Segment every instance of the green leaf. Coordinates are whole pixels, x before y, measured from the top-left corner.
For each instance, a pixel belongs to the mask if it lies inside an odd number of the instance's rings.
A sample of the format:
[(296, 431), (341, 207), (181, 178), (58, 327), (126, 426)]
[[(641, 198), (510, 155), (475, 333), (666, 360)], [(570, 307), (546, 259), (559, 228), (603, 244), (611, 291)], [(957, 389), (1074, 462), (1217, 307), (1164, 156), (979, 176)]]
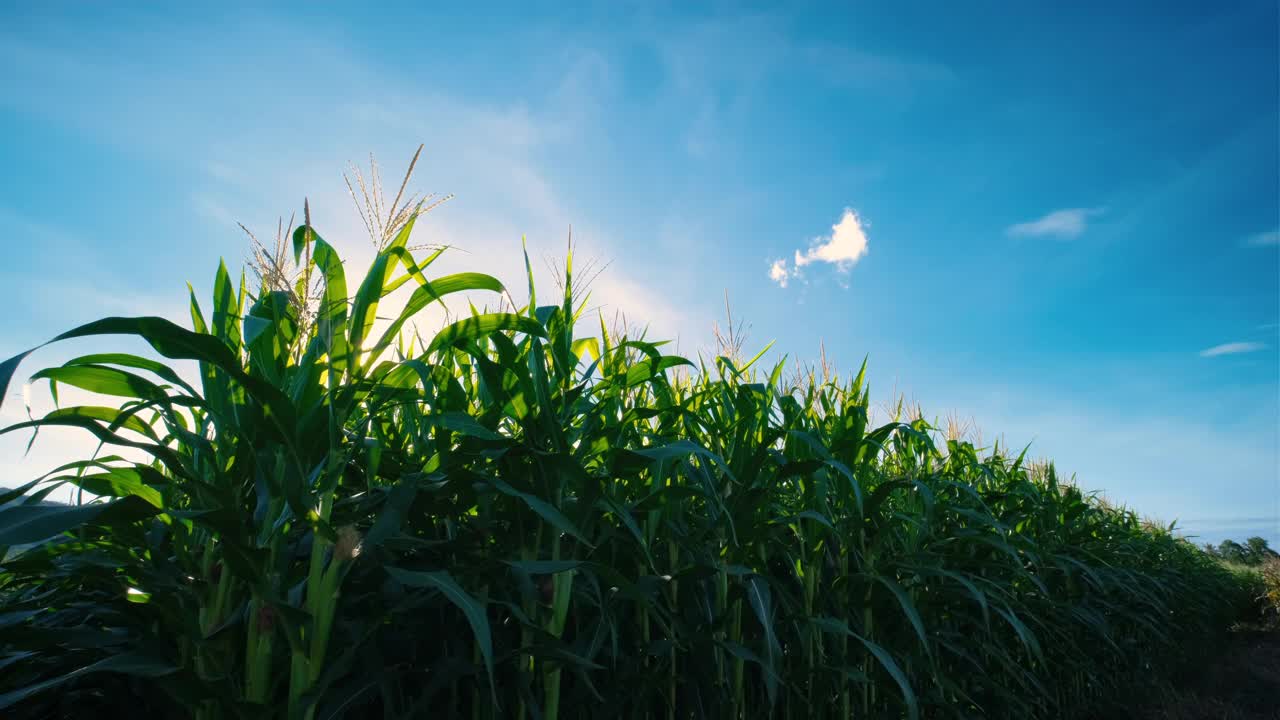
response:
[(589, 356), (594, 361), (598, 361), (600, 357), (600, 346), (598, 338), (584, 338), (573, 341), (571, 348), (571, 352), (581, 361)]
[(188, 331), (163, 318), (155, 317), (139, 317), (133, 318), (111, 317), (86, 324), (64, 333), (41, 345), (12, 357), (0, 364), (0, 408), (8, 394), (8, 387), (19, 364), (34, 351), (51, 343), (74, 338), (102, 335), (136, 335), (147, 341), (160, 355), (172, 359), (196, 360), (224, 370), (252, 392), (264, 406), (268, 416), (280, 429), (293, 432), (293, 412), (288, 400), (279, 390), (244, 373), (237, 358), (223, 342), (212, 336)]
[(494, 685), (491, 631), (484, 606), (461, 587), (448, 572), (442, 571), (423, 572), (406, 570), (394, 567), (386, 567), (388, 574), (406, 586), (438, 590), (452, 603), (462, 611), (471, 627), (477, 644), (484, 659), (489, 678), (490, 687), (496, 704), (496, 689)]
[(212, 334), (234, 351), (239, 351), (241, 344), (240, 326), (242, 310), (237, 292), (224, 263), (220, 261), (218, 270), (215, 276), (213, 295), (213, 312), (211, 322)]
[(394, 266), (392, 261), (398, 258), (398, 251), (402, 248), (397, 248), (392, 252), (381, 252), (375, 259), (355, 295), (352, 306), (349, 345), (358, 354), (362, 349), (363, 343), (376, 320), (376, 313), (379, 302), (383, 296), (389, 276)]
[(462, 412), (446, 412), (437, 417), (440, 425), (452, 431), (468, 436), (490, 441), (503, 440), (503, 436), (481, 425), (474, 417)]
[(892, 579), (881, 575), (877, 575), (873, 578), (884, 585), (894, 595), (915, 631), (923, 649), (929, 654), (931, 650), (923, 621), (915, 605), (904, 589)]
[(796, 519), (808, 519), (816, 522), (833, 531), (836, 529), (832, 522), (825, 516), (813, 510), (804, 510), (796, 515)]
[[(5, 488), (0, 491), (0, 506), (6, 505), (11, 502), (18, 500), (24, 496), (27, 492), (43, 482), (44, 477), (41, 477), (14, 488)], [(64, 466), (48, 474), (55, 473), (67, 468), (69, 466)]]
[(38, 428), (54, 426), (67, 427), (76, 427), (89, 431), (103, 443), (135, 448), (144, 451), (157, 460), (165, 464), (170, 472), (194, 480), (187, 471), (183, 458), (176, 450), (163, 444), (141, 442), (130, 440), (110, 430), (94, 419), (75, 414), (63, 415), (52, 414), (38, 420), (17, 423), (0, 429), (0, 435), (28, 428)]
[(776, 341), (770, 341), (768, 344), (742, 366), (739, 371), (744, 373), (750, 369), (754, 364), (770, 350)]
[(569, 519), (549, 503), (531, 494), (517, 490), (505, 482), (497, 478), (488, 478), (488, 482), (496, 489), (504, 494), (521, 499), (533, 511), (560, 531), (573, 537), (589, 547), (594, 547), (580, 532)]
[(348, 342), (348, 300), (345, 276), (341, 259), (333, 248), (310, 227), (304, 226), (295, 230), (295, 246), (299, 234), (309, 233), (315, 248), (313, 257), (317, 267), (322, 271), (324, 279), (324, 292), (316, 315), (315, 328), (316, 336), (329, 356), (329, 363), (333, 372), (340, 375), (356, 360), (351, 357), (351, 347)]
[(99, 394), (148, 400), (163, 400), (167, 398), (166, 393), (157, 385), (137, 375), (113, 368), (102, 366), (79, 365), (48, 368), (32, 374), (32, 380), (44, 379), (65, 384)]
[(692, 362), (682, 357), (674, 356), (663, 356), (656, 361), (649, 359), (641, 361), (629, 369), (625, 378), (624, 384), (629, 387), (648, 381), (670, 368), (680, 366), (693, 366)]
[(120, 498), (136, 496), (158, 509), (163, 509), (163, 500), (160, 491), (144, 483), (138, 473), (128, 468), (114, 468), (109, 472), (67, 477), (67, 481), (72, 484), (100, 497), (116, 497)]
[(192, 327), (199, 333), (207, 333), (207, 327), (193, 287), (188, 281), (187, 286), (190, 298), (189, 305), (190, 314), (192, 321)]
[(918, 701), (910, 684), (897, 662), (884, 648), (849, 629), (844, 621), (828, 617), (810, 618), (811, 622), (826, 632), (844, 635), (857, 639), (877, 660), (899, 687), (908, 710), (908, 716), (913, 720), (919, 717)]
[(1035, 635), (1022, 621), (1012, 609), (1006, 607), (996, 606), (992, 608), (1009, 623), (1026, 649), (1042, 663), (1045, 661), (1042, 649)]
[[(358, 352), (363, 349), (364, 342), (376, 321), (376, 311), (380, 301), (410, 279), (416, 279), (420, 285), (392, 326), (362, 361), (362, 369), (377, 361), (391, 339), (397, 335), (403, 323), (432, 301), (441, 299), (443, 295), (462, 290), (479, 289), (502, 291), (502, 285), (495, 278), (478, 273), (464, 273), (454, 276), (447, 276), (434, 282), (428, 281), (405, 244), (417, 219), (414, 215), (402, 228), (393, 243), (377, 257), (357, 292), (353, 303), (350, 345)], [(397, 265), (404, 265), (406, 274), (395, 280), (389, 280)], [(432, 254), (423, 265), (428, 265), (442, 253), (442, 249)]]
[(429, 282), (423, 279), (399, 315), (385, 331), (375, 347), (369, 351), (366, 366), (377, 359), (399, 335), (402, 328), (411, 318), (431, 303), (438, 301), (443, 304), (443, 296), (463, 291), (478, 290), (505, 292), (505, 287), (496, 279), (483, 273), (459, 273), (442, 277)]
[(526, 238), (522, 236), (522, 250), (524, 259), (528, 285), (529, 299), (528, 305), (529, 317), (533, 317), (537, 306), (536, 297), (536, 289), (530, 261), (528, 255)]
[(37, 694), (57, 687), (71, 680), (87, 674), (103, 672), (113, 672), (137, 677), (152, 678), (162, 677), (176, 672), (176, 668), (163, 661), (138, 654), (129, 653), (106, 658), (58, 677), (40, 682), (0, 695), (0, 711), (9, 708)]
[(706, 458), (719, 465), (723, 465), (723, 461), (718, 455), (691, 441), (682, 439), (659, 446), (632, 450), (635, 454), (654, 460), (663, 461), (684, 458), (691, 454)]
[(776, 702), (778, 683), (776, 677), (781, 654), (781, 648), (777, 638), (773, 623), (771, 594), (767, 581), (759, 575), (750, 575), (745, 582), (749, 603), (764, 633), (765, 662), (763, 663), (767, 670), (766, 677), (766, 689), (771, 705)]
[(506, 313), (492, 313), (474, 316), (452, 323), (441, 330), (433, 339), (427, 349), (427, 355), (463, 341), (476, 339), (500, 331), (516, 331), (539, 337), (545, 337), (545, 332), (541, 325), (529, 317)]
[(170, 367), (160, 362), (130, 354), (120, 353), (104, 353), (83, 356), (67, 361), (63, 366), (82, 365), (118, 365), (146, 370), (171, 383), (182, 388), (192, 395), (196, 394), (193, 388), (187, 383)]
[(559, 561), (503, 561), (508, 565), (520, 572), (529, 575), (553, 575), (575, 569), (583, 565), (583, 561), (571, 560), (563, 560)]
[(61, 419), (75, 417), (86, 418), (103, 421), (113, 428), (124, 428), (143, 435), (153, 440), (158, 440), (154, 430), (135, 415), (116, 408), (97, 406), (74, 406), (51, 411), (44, 416), (43, 420), (56, 421)]
[(771, 686), (776, 688), (782, 681), (775, 668), (749, 649), (735, 642), (727, 640), (716, 640), (716, 644), (738, 659), (755, 664), (760, 667), (765, 678), (767, 687)]
[(387, 492), (383, 507), (376, 520), (364, 539), (364, 544), (371, 548), (379, 545), (388, 538), (392, 537), (398, 533), (405, 516), (417, 495), (417, 486), (411, 482), (403, 480), (395, 485)]
[(932, 574), (953, 580), (966, 589), (978, 604), (983, 614), (984, 622), (988, 621), (989, 615), (989, 608), (985, 594), (971, 581), (959, 573), (935, 567), (913, 567), (913, 571), (923, 574)]
[(49, 505), (20, 505), (0, 508), (0, 546), (19, 545), (34, 543), (98, 520), (109, 521), (115, 519), (135, 520), (155, 513), (155, 508), (140, 497), (128, 497), (119, 500), (75, 506)]

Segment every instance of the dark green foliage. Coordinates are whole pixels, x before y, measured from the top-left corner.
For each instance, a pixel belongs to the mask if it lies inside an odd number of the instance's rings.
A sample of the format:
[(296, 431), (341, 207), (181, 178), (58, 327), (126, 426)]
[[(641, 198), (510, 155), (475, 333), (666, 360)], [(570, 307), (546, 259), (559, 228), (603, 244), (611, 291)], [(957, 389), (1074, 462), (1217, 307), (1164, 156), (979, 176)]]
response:
[[(193, 332), (155, 318), (105, 319), (61, 336), (128, 334), (145, 338), (162, 357), (198, 360), (201, 387), (190, 387), (165, 365), (127, 355), (88, 356), (38, 374), (49, 381), (125, 398), (117, 408), (68, 408), (6, 430), (66, 424), (146, 455), (145, 463), (108, 455), (76, 462), (4, 499), (0, 537), (26, 548), (0, 548), (0, 711), (8, 717), (68, 716), (101, 707), (130, 707), (154, 716), (247, 717), (699, 717), (1069, 717), (1140, 681), (1166, 673), (1215, 640), (1247, 598), (1231, 574), (1202, 550), (1129, 512), (1096, 502), (1043, 466), (941, 437), (922, 419), (871, 425), (864, 375), (784, 386), (780, 365), (767, 374), (726, 356), (683, 376), (673, 369), (692, 364), (639, 337), (575, 337), (584, 300), (567, 291), (555, 304), (461, 319), (412, 349), (397, 342), (404, 321), (442, 297), (458, 291), (503, 291), (496, 279), (475, 273), (430, 280), (405, 249), (412, 223), (381, 253), (352, 299), (337, 254), (307, 226), (295, 234), (295, 256), (324, 283), (317, 307), (306, 307), (288, 287), (265, 287), (252, 296), (220, 267), (209, 320), (192, 299)], [(406, 283), (414, 290), (406, 310), (381, 334), (372, 326), (380, 300)], [(84, 507), (52, 508), (38, 504), (50, 487), (75, 485), (103, 498)], [(7, 385), (21, 356), (0, 365), (0, 385)]]
[(1243, 545), (1231, 540), (1226, 540), (1216, 547), (1210, 543), (1205, 546), (1206, 552), (1213, 556), (1226, 562), (1250, 566), (1259, 566), (1270, 560), (1280, 559), (1280, 554), (1270, 548), (1267, 539), (1258, 536), (1248, 538)]

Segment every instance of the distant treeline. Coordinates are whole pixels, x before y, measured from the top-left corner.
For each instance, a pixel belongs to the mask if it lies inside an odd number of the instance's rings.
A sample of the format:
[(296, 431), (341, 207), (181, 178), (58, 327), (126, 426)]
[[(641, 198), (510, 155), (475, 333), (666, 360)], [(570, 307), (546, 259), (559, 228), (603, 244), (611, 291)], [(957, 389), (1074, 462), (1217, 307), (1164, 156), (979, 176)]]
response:
[(1210, 544), (1205, 544), (1205, 551), (1209, 554), (1224, 561), (1251, 566), (1261, 565), (1271, 559), (1280, 559), (1280, 554), (1270, 548), (1267, 540), (1261, 537), (1255, 536), (1247, 539), (1243, 544), (1227, 539), (1217, 546)]

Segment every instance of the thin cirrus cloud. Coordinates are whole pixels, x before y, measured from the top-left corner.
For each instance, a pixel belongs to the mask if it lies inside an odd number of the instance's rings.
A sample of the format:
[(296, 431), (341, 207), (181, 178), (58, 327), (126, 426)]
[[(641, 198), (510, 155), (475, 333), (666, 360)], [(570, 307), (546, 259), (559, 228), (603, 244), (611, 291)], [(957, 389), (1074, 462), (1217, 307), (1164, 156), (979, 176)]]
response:
[(1080, 236), (1087, 228), (1089, 219), (1104, 212), (1104, 208), (1070, 208), (1053, 211), (1035, 220), (1014, 224), (1007, 229), (1007, 234), (1012, 237), (1054, 237), (1068, 239)]
[(1201, 357), (1213, 357), (1254, 352), (1265, 349), (1267, 346), (1262, 343), (1256, 342), (1232, 342), (1211, 347), (1203, 350), (1199, 353)]
[(1243, 244), (1248, 247), (1271, 247), (1280, 246), (1280, 229), (1262, 232), (1248, 236), (1243, 240)]
[(792, 279), (802, 278), (802, 268), (818, 262), (834, 265), (839, 272), (846, 273), (868, 253), (868, 240), (865, 230), (865, 224), (856, 211), (846, 208), (840, 219), (833, 227), (830, 235), (814, 239), (807, 251), (796, 250), (789, 266), (787, 259), (776, 259), (770, 264), (769, 278), (785, 289)]

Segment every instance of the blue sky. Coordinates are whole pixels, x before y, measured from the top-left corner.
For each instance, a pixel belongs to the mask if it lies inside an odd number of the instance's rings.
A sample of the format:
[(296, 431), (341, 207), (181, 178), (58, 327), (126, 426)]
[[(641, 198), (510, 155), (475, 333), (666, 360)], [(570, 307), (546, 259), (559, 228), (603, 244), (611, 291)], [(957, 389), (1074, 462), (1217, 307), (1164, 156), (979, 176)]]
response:
[[(186, 280), (205, 293), (219, 257), (238, 264), (247, 254), (236, 220), (267, 236), (309, 196), (318, 228), (356, 258), (368, 248), (340, 172), (375, 153), (389, 181), (425, 142), (415, 186), (456, 197), (421, 223), (422, 240), (458, 245), (443, 267), (489, 271), (519, 286), (521, 235), (537, 257), (560, 254), (570, 223), (581, 254), (612, 262), (595, 287), (605, 313), (620, 310), (691, 352), (706, 344), (726, 291), (757, 346), (771, 340), (794, 357), (814, 359), (820, 343), (846, 372), (869, 356), (874, 395), (884, 402), (903, 392), (935, 416), (970, 416), (992, 438), (1027, 444), (1090, 487), (1210, 540), (1261, 533), (1280, 546), (1280, 114), (1276, 6), (1265, 2), (1110, 4), (995, 3), (765, 6), (525, 3), (476, 15), (409, 4), (374, 11), (312, 4), (266, 10), (231, 4), (167, 15), (89, 3), (46, 9), (4, 2), (0, 17), (0, 299), (6, 307), (0, 350), (7, 357), (75, 324), (107, 314), (160, 314), (183, 319)], [(77, 448), (70, 438), (41, 444), (23, 461), (13, 439), (0, 439), (0, 483), (13, 484)], [(70, 349), (41, 353), (25, 369), (56, 361)]]

